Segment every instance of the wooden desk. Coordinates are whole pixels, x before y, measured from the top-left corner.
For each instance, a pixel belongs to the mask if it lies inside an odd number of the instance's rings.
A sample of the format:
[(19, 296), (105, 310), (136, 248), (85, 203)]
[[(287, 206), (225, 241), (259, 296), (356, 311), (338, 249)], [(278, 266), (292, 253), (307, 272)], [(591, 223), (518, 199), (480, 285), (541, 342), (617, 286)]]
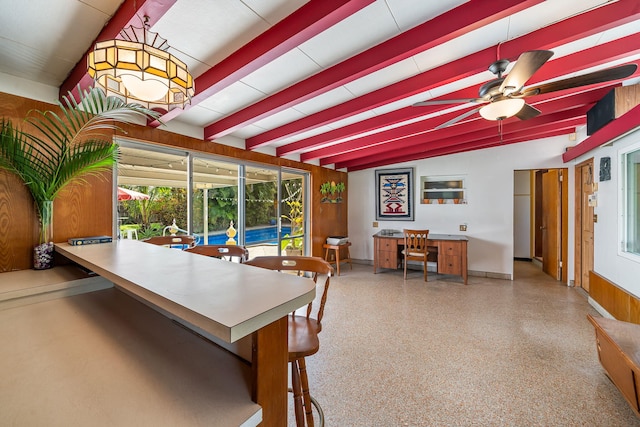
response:
[[(428, 237), (429, 253), (429, 259), (435, 259), (437, 263), (437, 273), (443, 274), (460, 275), (463, 279), (466, 286), (468, 273), (467, 268), (467, 249), (468, 237), (461, 235), (439, 234), (432, 234), (430, 233)], [(373, 235), (374, 241), (374, 275), (379, 268), (392, 269), (396, 269), (400, 268), (402, 260), (402, 256), (400, 252), (404, 243), (404, 237), (403, 233), (384, 234), (380, 232)]]
[(251, 398), (262, 407), (263, 426), (287, 426), (287, 314), (313, 300), (315, 296), (315, 285), (312, 280), (211, 258), (128, 239), (123, 239), (116, 242), (83, 246), (56, 244), (56, 251), (114, 283), (115, 287), (166, 316), (186, 325), (202, 335), (232, 343), (246, 336), (252, 336), (251, 372)]

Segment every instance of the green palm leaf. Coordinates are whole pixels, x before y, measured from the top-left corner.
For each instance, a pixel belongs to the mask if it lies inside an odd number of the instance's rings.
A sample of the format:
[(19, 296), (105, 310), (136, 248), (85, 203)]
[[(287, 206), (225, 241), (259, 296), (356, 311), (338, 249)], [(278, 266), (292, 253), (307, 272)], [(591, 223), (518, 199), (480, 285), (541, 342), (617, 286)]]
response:
[(38, 208), (38, 212), (44, 225), (43, 207), (45, 202), (54, 200), (69, 183), (80, 181), (91, 175), (98, 175), (110, 169), (116, 160), (118, 151), (117, 145), (112, 142), (115, 131), (123, 131), (117, 123), (131, 123), (146, 124), (146, 120), (158, 120), (160, 114), (137, 104), (128, 104), (116, 97), (106, 97), (100, 89), (91, 88), (85, 91), (77, 90), (81, 95), (77, 102), (70, 92), (58, 105), (61, 112), (34, 110), (30, 111), (26, 121), (39, 131), (37, 135), (32, 135), (14, 127), (10, 120), (0, 119), (0, 168), (15, 174), (23, 181), (31, 193)]

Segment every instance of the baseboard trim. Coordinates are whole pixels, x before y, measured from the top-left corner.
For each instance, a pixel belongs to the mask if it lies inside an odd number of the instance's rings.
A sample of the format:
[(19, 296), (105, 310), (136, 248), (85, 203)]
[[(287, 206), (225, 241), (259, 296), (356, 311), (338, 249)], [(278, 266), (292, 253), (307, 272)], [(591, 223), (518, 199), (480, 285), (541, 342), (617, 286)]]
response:
[[(481, 277), (492, 278), (496, 279), (509, 280), (513, 280), (511, 275), (504, 273), (488, 272), (482, 271), (468, 270), (468, 276)], [(352, 263), (356, 264), (363, 265), (373, 266), (373, 260), (353, 259), (352, 257)], [(428, 272), (436, 272), (435, 263), (428, 262)], [(409, 266), (410, 269), (421, 270), (421, 264), (417, 263), (415, 264), (410, 263)]]

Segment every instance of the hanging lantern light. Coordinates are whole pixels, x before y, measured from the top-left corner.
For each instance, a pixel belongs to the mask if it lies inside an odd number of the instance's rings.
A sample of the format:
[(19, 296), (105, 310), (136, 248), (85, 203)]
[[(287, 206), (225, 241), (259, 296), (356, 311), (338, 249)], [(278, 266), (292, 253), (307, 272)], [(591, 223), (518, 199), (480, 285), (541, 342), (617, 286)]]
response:
[(97, 43), (88, 57), (88, 73), (94, 79), (96, 87), (101, 87), (107, 96), (117, 96), (126, 102), (138, 103), (148, 108), (169, 111), (177, 107), (183, 108), (186, 103), (190, 102), (195, 90), (192, 76), (188, 71), (186, 64), (167, 51), (169, 47), (166, 40), (162, 38), (156, 33), (150, 32), (147, 15), (142, 28), (130, 26), (120, 32), (121, 39), (109, 40)]

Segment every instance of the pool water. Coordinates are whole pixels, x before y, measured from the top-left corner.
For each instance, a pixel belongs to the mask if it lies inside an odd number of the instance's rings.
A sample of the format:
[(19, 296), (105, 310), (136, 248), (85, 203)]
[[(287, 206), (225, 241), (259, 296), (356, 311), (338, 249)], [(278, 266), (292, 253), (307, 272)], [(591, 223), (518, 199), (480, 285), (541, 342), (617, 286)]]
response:
[[(246, 245), (261, 243), (268, 244), (277, 244), (277, 226), (265, 226), (267, 227), (254, 228), (246, 230)], [(225, 244), (228, 239), (224, 231), (213, 234), (209, 234), (208, 239), (208, 244)], [(282, 234), (284, 235), (290, 233), (290, 227), (282, 227)], [(238, 241), (237, 236), (234, 240)]]

